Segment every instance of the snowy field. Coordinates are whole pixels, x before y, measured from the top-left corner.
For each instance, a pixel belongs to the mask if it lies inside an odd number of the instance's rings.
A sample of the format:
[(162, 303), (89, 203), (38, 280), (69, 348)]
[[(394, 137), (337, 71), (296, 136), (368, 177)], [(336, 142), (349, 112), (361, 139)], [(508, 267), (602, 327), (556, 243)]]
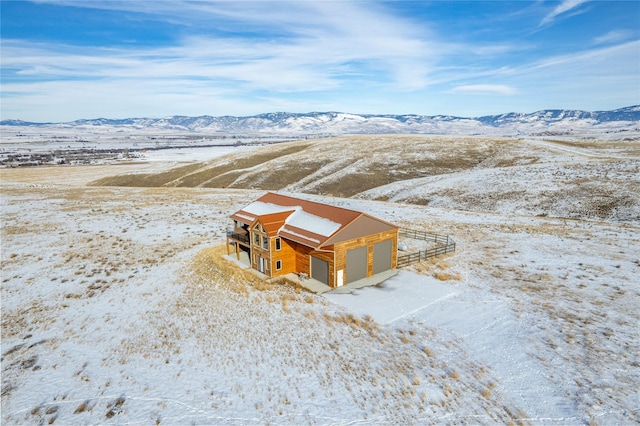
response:
[[(164, 170), (174, 163), (157, 162), (125, 165), (1, 170), (2, 252), (2, 424), (448, 424), (623, 425), (640, 423), (640, 286), (640, 218), (635, 192), (625, 210), (608, 218), (553, 217), (505, 203), (483, 204), (484, 211), (456, 208), (403, 204), (400, 199), (435, 191), (424, 181), (416, 182), (414, 194), (383, 186), (375, 196), (399, 197), (398, 202), (374, 201), (363, 195), (349, 199), (294, 193), (298, 196), (368, 212), (391, 222), (453, 236), (458, 246), (455, 254), (411, 266), (381, 285), (346, 294), (315, 295), (291, 286), (267, 285), (231, 266), (222, 257), (229, 215), (265, 193), (260, 190), (192, 188), (124, 188), (84, 186), (120, 167)], [(594, 170), (621, 181), (638, 163), (632, 158), (586, 163), (580, 170), (587, 177)], [(556, 173), (561, 155), (575, 155), (537, 145), (531, 149), (545, 160), (539, 174), (563, 189)], [(489, 199), (502, 188), (476, 184), (477, 169), (465, 181), (463, 173), (444, 177), (473, 188), (475, 199)], [(532, 198), (536, 188), (527, 187), (531, 169), (495, 167), (493, 174), (506, 174)]]
[(214, 133), (194, 134), (187, 131), (182, 132), (158, 129), (117, 129), (92, 126), (72, 129), (63, 125), (52, 125), (40, 127), (20, 126), (0, 126), (0, 163), (10, 167), (22, 167), (36, 163), (43, 165), (68, 164), (113, 164), (144, 161), (166, 162), (207, 161), (233, 152), (237, 152), (257, 146), (278, 143), (288, 140), (296, 140), (296, 137), (285, 138), (274, 136), (230, 136)]

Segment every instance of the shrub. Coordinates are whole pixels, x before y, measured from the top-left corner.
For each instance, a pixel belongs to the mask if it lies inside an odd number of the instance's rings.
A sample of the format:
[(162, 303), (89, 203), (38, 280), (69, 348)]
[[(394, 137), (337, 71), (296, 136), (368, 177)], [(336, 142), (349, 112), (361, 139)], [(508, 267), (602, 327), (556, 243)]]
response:
[(89, 403), (89, 402), (90, 401), (86, 400), (83, 402), (75, 409), (74, 414), (76, 414), (84, 412), (88, 409)]
[(441, 281), (446, 281), (453, 280), (460, 281), (461, 279), (461, 275), (459, 272), (454, 274), (452, 273), (444, 272), (440, 271), (442, 272), (435, 272), (434, 275), (435, 278)]

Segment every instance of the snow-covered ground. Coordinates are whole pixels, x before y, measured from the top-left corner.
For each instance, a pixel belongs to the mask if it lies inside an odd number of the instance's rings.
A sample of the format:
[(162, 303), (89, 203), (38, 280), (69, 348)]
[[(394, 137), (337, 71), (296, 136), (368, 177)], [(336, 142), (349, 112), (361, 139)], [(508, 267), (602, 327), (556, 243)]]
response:
[[(35, 162), (42, 164), (116, 164), (125, 160), (132, 162), (142, 161), (165, 162), (208, 161), (226, 154), (237, 152), (257, 146), (277, 143), (287, 140), (296, 140), (301, 138), (294, 136), (287, 138), (273, 136), (255, 137), (240, 137), (213, 133), (196, 135), (189, 132), (167, 131), (156, 129), (136, 129), (118, 130), (95, 127), (72, 129), (52, 125), (41, 127), (19, 126), (0, 126), (0, 162), (16, 167)], [(46, 154), (53, 156), (45, 158)]]
[[(230, 214), (262, 195), (263, 191), (189, 188), (101, 188), (82, 185), (108, 173), (108, 166), (1, 170), (2, 253), (2, 424), (96, 424), (503, 424), (519, 422), (546, 425), (585, 424), (633, 424), (640, 421), (640, 289), (640, 229), (637, 221), (617, 218), (603, 221), (532, 216), (506, 208), (484, 212), (299, 194), (295, 195), (367, 212), (389, 221), (453, 236), (457, 244), (456, 254), (412, 266), (377, 287), (361, 289), (352, 294), (312, 295), (294, 287), (264, 284), (222, 261), (224, 235)], [(511, 173), (512, 183), (526, 187), (527, 173)], [(477, 186), (476, 192), (494, 193), (497, 188)], [(621, 180), (630, 166), (618, 166)]]
[(500, 383), (498, 387), (510, 400), (510, 405), (518, 407), (528, 414), (527, 420), (543, 423), (579, 423), (579, 416), (575, 407), (562, 396), (561, 387), (553, 383), (544, 373), (544, 365), (529, 356), (526, 329), (531, 326), (515, 313), (507, 300), (475, 289), (454, 287), (445, 284), (434, 278), (401, 271), (398, 275), (377, 287), (362, 289), (348, 297), (341, 294), (328, 294), (329, 299), (346, 307), (360, 315), (370, 315), (381, 324), (391, 324), (406, 320), (416, 321), (444, 332), (447, 338), (461, 338), (470, 351), (481, 361), (492, 367)]

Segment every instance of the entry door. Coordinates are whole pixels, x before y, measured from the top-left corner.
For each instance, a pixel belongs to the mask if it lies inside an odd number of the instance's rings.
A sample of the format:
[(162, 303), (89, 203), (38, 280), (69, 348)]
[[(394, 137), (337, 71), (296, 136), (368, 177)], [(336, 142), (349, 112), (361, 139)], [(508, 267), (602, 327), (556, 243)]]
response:
[(367, 261), (368, 253), (367, 246), (363, 246), (355, 249), (347, 250), (346, 259), (346, 272), (347, 284), (367, 277)]
[(266, 263), (264, 258), (260, 256), (258, 256), (258, 268), (259, 272), (264, 273), (265, 273), (265, 267)]

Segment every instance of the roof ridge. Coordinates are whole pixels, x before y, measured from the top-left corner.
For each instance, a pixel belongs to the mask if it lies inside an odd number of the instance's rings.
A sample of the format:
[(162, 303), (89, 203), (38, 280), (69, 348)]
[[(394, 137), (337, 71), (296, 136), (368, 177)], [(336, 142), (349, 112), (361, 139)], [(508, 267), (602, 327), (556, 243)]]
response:
[(320, 202), (291, 196), (281, 194), (274, 192), (268, 192), (258, 199), (271, 195), (277, 197), (286, 198), (291, 200), (300, 201), (316, 205), (323, 208), (328, 208), (338, 210), (348, 211), (349, 212), (361, 214), (362, 212), (344, 207), (337, 206)]

